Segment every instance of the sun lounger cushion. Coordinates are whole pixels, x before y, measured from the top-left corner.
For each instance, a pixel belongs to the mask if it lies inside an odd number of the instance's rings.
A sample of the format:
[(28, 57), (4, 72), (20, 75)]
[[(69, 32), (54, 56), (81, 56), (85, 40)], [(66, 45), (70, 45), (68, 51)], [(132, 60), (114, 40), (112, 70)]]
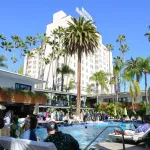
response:
[(9, 150), (42, 150), (40, 149), (45, 150), (57, 150), (54, 144), (52, 143), (39, 142), (27, 140), (20, 139), (16, 139), (9, 137), (0, 137), (0, 145), (6, 149)]
[[(131, 140), (136, 142), (139, 141), (143, 140), (150, 132), (150, 129), (149, 129), (144, 133), (145, 132), (136, 133), (132, 136), (130, 136), (124, 135), (124, 139), (126, 140), (130, 140), (131, 142)], [(115, 133), (111, 133), (113, 134), (109, 134), (109, 137), (112, 139), (122, 139), (122, 135), (115, 135)]]

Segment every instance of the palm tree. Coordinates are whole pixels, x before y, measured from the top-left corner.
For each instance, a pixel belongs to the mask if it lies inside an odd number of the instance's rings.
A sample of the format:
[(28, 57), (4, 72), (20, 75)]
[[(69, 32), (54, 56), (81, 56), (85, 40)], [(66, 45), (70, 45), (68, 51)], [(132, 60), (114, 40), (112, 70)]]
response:
[(66, 92), (70, 92), (70, 90), (75, 89), (75, 80), (71, 79), (68, 84), (69, 85), (65, 85), (64, 88), (66, 91)]
[(30, 57), (34, 57), (34, 53), (32, 51), (28, 50), (24, 50), (24, 54), (25, 53), (27, 58), (26, 61), (27, 61), (26, 68), (26, 75), (27, 73), (28, 65), (29, 59)]
[(142, 71), (143, 71), (141, 67), (140, 66), (141, 58), (137, 57), (136, 59), (133, 59), (131, 56), (130, 60), (127, 61), (125, 65), (125, 72), (130, 70), (130, 72), (132, 72), (136, 78), (136, 80), (139, 84), (139, 82), (142, 77)]
[(74, 74), (74, 70), (73, 70), (68, 66), (64, 64), (63, 63), (61, 67), (56, 69), (58, 71), (55, 71), (59, 74), (61, 74), (61, 91), (63, 91), (64, 83), (64, 76), (68, 74)]
[(6, 39), (1, 33), (0, 35), (0, 39), (1, 41), (5, 41)]
[[(110, 53), (113, 49), (114, 51), (114, 46), (111, 44), (107, 44), (106, 47), (108, 49), (109, 53), (109, 67), (110, 79), (111, 77), (111, 66)], [(111, 86), (111, 93), (112, 91), (112, 84)]]
[(78, 19), (72, 18), (70, 23), (69, 21), (68, 24), (68, 28), (66, 28), (64, 39), (64, 43), (67, 54), (71, 55), (77, 54), (78, 58), (78, 71), (77, 80), (78, 85), (77, 92), (77, 109), (76, 109), (78, 117), (80, 115), (81, 99), (81, 59), (84, 52), (87, 55), (91, 53), (93, 54), (96, 50), (98, 48), (99, 42), (99, 37), (98, 33), (96, 29), (93, 25), (93, 23), (91, 20), (85, 21), (85, 19), (84, 18), (80, 18)]
[(106, 89), (106, 91), (109, 91), (107, 85), (107, 80), (108, 82), (107, 75), (104, 71), (100, 71), (95, 73), (94, 72), (93, 76), (90, 77), (90, 81), (94, 81), (96, 83), (97, 95), (97, 104), (98, 102), (98, 98), (99, 90), (99, 86), (101, 86), (101, 90), (104, 89)]
[(20, 52), (20, 61), (19, 59), (20, 63), (19, 63), (21, 68), (22, 64), (22, 56), (24, 56), (23, 53), (23, 51), (27, 50), (28, 48), (26, 44), (27, 43), (25, 43), (22, 41), (21, 40), (19, 44)]
[(109, 71), (111, 74), (111, 70), (110, 65), (111, 67), (110, 58), (110, 53), (113, 49), (114, 51), (114, 46), (111, 44), (106, 44), (106, 47), (109, 51)]
[(120, 48), (122, 44), (122, 42), (126, 41), (126, 39), (125, 35), (118, 35), (118, 37), (116, 41), (117, 42), (121, 43), (120, 44)]
[(20, 37), (15, 35), (13, 36), (11, 36), (11, 38), (13, 41), (14, 42), (13, 47), (13, 54), (11, 59), (12, 61), (12, 71), (14, 71), (14, 63), (16, 62), (15, 53), (16, 49), (19, 48), (20, 44), (21, 40), (22, 41)]
[[(148, 37), (148, 41), (150, 42), (150, 32), (147, 33), (146, 32), (144, 36)], [(148, 26), (149, 31), (150, 30), (150, 26)]]
[(115, 88), (116, 93), (116, 97), (117, 107), (118, 105), (118, 93), (120, 90), (120, 76), (119, 75), (124, 64), (122, 59), (120, 58), (122, 57), (116, 56), (118, 57), (114, 57), (114, 64), (113, 69), (114, 73), (114, 77), (116, 85)]
[(125, 64), (125, 53), (131, 49), (127, 46), (129, 45), (124, 44), (120, 46), (119, 50), (121, 51), (123, 61)]
[[(2, 34), (0, 34), (0, 40), (2, 42), (6, 40), (6, 38)], [(3, 48), (2, 45), (0, 45), (0, 48)], [(1, 43), (1, 44), (3, 44)]]
[(141, 58), (141, 62), (140, 67), (141, 67), (144, 74), (145, 80), (145, 95), (147, 103), (149, 103), (148, 99), (147, 90), (147, 74), (150, 74), (150, 57), (146, 58)]
[(56, 59), (55, 52), (51, 52), (53, 53), (49, 53), (48, 58), (47, 57), (49, 66), (48, 71), (47, 78), (45, 87), (46, 89), (48, 85), (48, 81), (49, 79), (51, 66), (52, 66), (52, 70), (53, 82), (53, 90), (54, 88), (54, 80), (53, 67), (53, 61)]
[[(39, 77), (40, 79), (41, 77), (41, 73), (42, 75), (45, 69), (45, 65), (43, 69), (43, 61), (45, 64), (46, 59), (44, 58), (45, 56), (45, 52), (47, 44), (49, 44), (50, 40), (50, 37), (46, 36), (46, 33), (43, 34), (37, 34), (38, 38), (37, 40), (39, 41), (40, 45), (37, 49), (36, 47), (36, 51), (41, 59), (40, 58), (41, 61), (39, 69), (40, 70)], [(44, 76), (43, 77), (44, 79)]]
[(86, 88), (87, 95), (91, 95), (91, 92), (94, 86), (94, 84), (90, 84), (87, 86), (87, 90)]
[(0, 67), (7, 68), (7, 65), (4, 63), (6, 60), (5, 56), (0, 56)]
[(35, 46), (37, 42), (37, 38), (36, 37), (28, 36), (27, 35), (25, 43), (29, 45), (30, 46), (34, 45)]
[[(10, 53), (13, 47), (11, 42), (5, 42), (7, 41), (0, 43), (3, 45), (1, 47), (5, 49), (4, 55), (6, 59), (8, 57), (6, 57), (8, 50)], [(6, 61), (5, 64), (6, 66)]]
[(12, 71), (14, 71), (14, 64), (18, 61), (16, 57), (11, 57), (12, 63)]

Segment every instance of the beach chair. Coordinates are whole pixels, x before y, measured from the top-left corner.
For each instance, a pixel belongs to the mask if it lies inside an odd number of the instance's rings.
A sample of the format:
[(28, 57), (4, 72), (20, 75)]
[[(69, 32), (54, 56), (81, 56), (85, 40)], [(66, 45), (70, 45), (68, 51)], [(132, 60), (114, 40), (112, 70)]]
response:
[[(146, 140), (148, 137), (150, 133), (150, 129), (149, 129), (144, 133), (145, 132), (137, 133), (136, 133), (132, 136), (130, 136), (124, 135), (124, 139), (125, 141), (137, 143), (137, 144)], [(117, 135), (114, 133), (110, 134), (109, 133), (109, 137), (111, 141), (121, 141), (122, 139), (122, 135)]]
[(57, 149), (53, 143), (47, 142), (38, 142), (29, 140), (21, 139), (17, 139), (9, 137), (0, 137), (0, 146), (4, 148), (4, 149), (11, 150), (57, 150)]

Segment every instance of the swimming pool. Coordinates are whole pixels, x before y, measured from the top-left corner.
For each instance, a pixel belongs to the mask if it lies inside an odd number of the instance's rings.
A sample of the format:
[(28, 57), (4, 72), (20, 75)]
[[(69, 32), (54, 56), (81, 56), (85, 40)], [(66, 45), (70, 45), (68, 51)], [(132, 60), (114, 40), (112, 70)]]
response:
[[(134, 129), (133, 123), (129, 123), (113, 122), (108, 122), (104, 123), (101, 123), (85, 124), (77, 125), (67, 126), (63, 126), (59, 127), (59, 130), (63, 132), (63, 133), (67, 133), (72, 135), (79, 143), (80, 144), (80, 148), (83, 149), (101, 132), (106, 126), (119, 126), (123, 129)], [(101, 135), (93, 144), (93, 145), (98, 143), (101, 142), (108, 140), (108, 134), (113, 132), (114, 129), (110, 128), (106, 129)], [(40, 138), (42, 142), (47, 136), (47, 133), (46, 128), (40, 128), (36, 130), (36, 133)], [(88, 127), (86, 128), (85, 129), (85, 125)]]

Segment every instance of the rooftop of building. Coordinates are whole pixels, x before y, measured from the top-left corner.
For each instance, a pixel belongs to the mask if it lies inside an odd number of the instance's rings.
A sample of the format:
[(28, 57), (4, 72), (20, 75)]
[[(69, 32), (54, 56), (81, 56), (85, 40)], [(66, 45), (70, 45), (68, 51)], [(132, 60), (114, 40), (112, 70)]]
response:
[(45, 81), (31, 77), (25, 75), (19, 74), (15, 72), (8, 71), (0, 69), (0, 77), (7, 77), (13, 79), (27, 81), (31, 82), (33, 84), (41, 84), (47, 82)]

